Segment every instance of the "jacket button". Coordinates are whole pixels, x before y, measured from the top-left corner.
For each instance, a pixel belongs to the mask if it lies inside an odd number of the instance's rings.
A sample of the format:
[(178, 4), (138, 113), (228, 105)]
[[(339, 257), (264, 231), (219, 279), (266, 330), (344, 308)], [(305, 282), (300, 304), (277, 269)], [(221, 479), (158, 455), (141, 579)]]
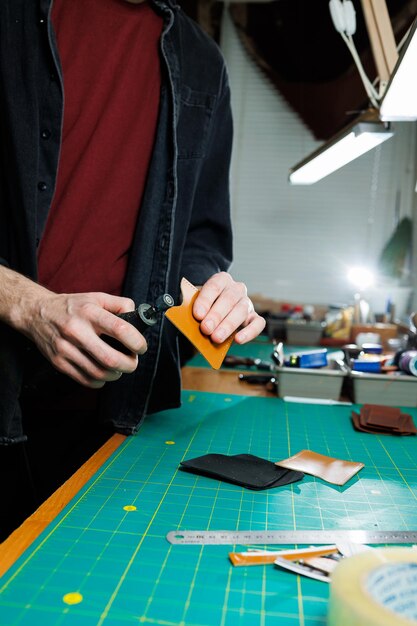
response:
[(48, 186), (45, 181), (40, 181), (37, 186), (39, 191), (45, 191), (48, 187)]
[(45, 129), (41, 131), (41, 135), (42, 139), (49, 139), (51, 135), (51, 132), (47, 129)]

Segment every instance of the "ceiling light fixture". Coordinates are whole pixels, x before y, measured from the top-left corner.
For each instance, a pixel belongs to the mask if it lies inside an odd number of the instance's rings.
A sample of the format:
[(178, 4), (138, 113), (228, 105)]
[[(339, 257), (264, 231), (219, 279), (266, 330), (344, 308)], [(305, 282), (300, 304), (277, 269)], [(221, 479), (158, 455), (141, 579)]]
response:
[(380, 119), (384, 121), (413, 121), (417, 120), (417, 88), (415, 78), (417, 63), (417, 18), (413, 24), (403, 46), (398, 60), (395, 66), (385, 91), (380, 107)]
[[(367, 76), (363, 67), (353, 39), (356, 28), (355, 10), (351, 0), (330, 0), (329, 5), (330, 13), (335, 28), (342, 37), (350, 51), (354, 60), (371, 104), (371, 109), (360, 116), (352, 123), (291, 169), (289, 175), (289, 181), (295, 185), (305, 185), (315, 183), (393, 136), (388, 120), (397, 119), (388, 114), (381, 119), (379, 107), (386, 90), (386, 111), (391, 103), (394, 103), (394, 96), (388, 100), (388, 93), (397, 73), (398, 84), (405, 84), (413, 90), (415, 103), (417, 104), (417, 92), (411, 73), (399, 71), (402, 64), (397, 63), (398, 56), (391, 24), (385, 0), (361, 0), (374, 58), (378, 73), (378, 81), (371, 82)], [(411, 46), (412, 34), (410, 32), (410, 43), (404, 46), (402, 59), (406, 57), (407, 49), (410, 53), (411, 67), (416, 66), (417, 38)], [(409, 77), (408, 82), (404, 75)], [(394, 65), (398, 70), (394, 71)]]
[(289, 180), (294, 185), (307, 185), (315, 183), (393, 136), (393, 132), (388, 125), (380, 122), (375, 115), (374, 111), (371, 111), (347, 127), (306, 158), (290, 169)]

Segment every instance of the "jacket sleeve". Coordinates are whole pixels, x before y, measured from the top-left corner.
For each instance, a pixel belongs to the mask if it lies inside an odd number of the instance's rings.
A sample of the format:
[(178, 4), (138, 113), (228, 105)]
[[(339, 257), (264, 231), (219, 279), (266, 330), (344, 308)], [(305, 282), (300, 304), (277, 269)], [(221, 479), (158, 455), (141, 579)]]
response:
[(192, 212), (183, 253), (182, 274), (195, 284), (203, 284), (212, 274), (229, 269), (232, 259), (232, 237), (229, 182), (233, 132), (232, 117), (230, 103), (230, 92), (226, 70), (223, 66), (218, 97), (213, 115), (206, 151), (195, 193)]

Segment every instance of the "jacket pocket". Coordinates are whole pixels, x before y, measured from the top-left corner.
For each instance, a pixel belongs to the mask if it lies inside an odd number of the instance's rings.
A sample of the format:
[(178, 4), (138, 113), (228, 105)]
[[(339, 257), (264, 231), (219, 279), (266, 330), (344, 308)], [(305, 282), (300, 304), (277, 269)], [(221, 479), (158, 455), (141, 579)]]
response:
[(217, 96), (193, 90), (186, 86), (183, 86), (181, 91), (177, 129), (178, 159), (199, 159), (204, 157), (206, 152), (209, 130)]

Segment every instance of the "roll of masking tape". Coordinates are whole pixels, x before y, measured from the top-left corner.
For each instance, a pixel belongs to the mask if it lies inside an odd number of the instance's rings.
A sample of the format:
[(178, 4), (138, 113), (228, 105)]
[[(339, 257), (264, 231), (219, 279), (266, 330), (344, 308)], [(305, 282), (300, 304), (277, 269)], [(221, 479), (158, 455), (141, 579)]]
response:
[(381, 548), (364, 552), (342, 560), (337, 566), (332, 574), (328, 618), (328, 626), (417, 626), (417, 549), (407, 548)]

